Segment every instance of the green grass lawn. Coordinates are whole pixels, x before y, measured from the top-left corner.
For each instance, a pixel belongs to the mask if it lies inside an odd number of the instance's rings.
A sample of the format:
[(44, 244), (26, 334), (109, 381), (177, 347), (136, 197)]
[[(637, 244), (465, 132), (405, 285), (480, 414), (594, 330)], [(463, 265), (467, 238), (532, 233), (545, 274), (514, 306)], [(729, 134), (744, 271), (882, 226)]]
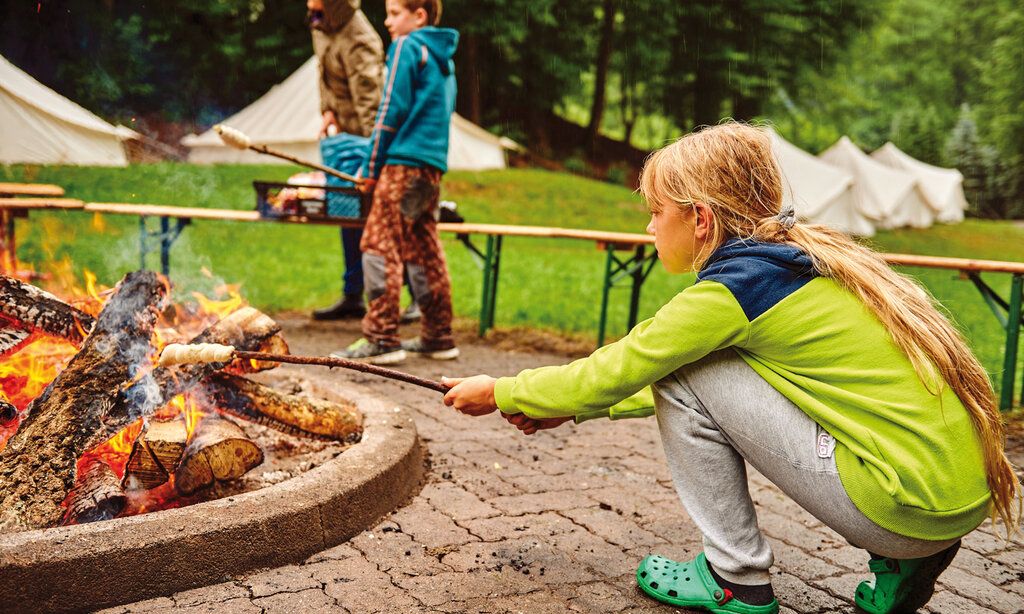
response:
[[(341, 258), (337, 230), (330, 227), (198, 221), (184, 232), (172, 249), (171, 276), (180, 295), (195, 290), (208, 292), (219, 282), (239, 283), (247, 300), (264, 310), (308, 309), (333, 302), (340, 290)], [(642, 233), (648, 219), (640, 198), (623, 187), (541, 170), (512, 169), (503, 171), (448, 173), (442, 197), (456, 201), (468, 221), (589, 228)], [(584, 241), (507, 238), (503, 251), (496, 320), (498, 326), (525, 325), (596, 335), (605, 254)], [(168, 163), (115, 169), (71, 167), (0, 167), (0, 181), (35, 181), (62, 184), (70, 197), (88, 200), (245, 209), (254, 208), (253, 179), (283, 180), (299, 169), (285, 166), (197, 166)], [(90, 269), (108, 286), (139, 265), (138, 220), (134, 217), (48, 212), (18, 220), (19, 257), (39, 269), (66, 258), (77, 272)], [(922, 254), (1024, 261), (1024, 228), (1013, 223), (970, 220), (958, 225), (880, 233), (871, 243), (880, 250)], [(949, 271), (909, 269), (943, 303), (966, 334), (989, 372), (997, 376), (1002, 367), (1003, 331), (971, 284)], [(468, 253), (455, 239), (446, 238), (456, 314), (476, 318), (479, 308), (481, 274)], [(657, 266), (643, 289), (640, 318), (651, 316), (661, 304), (693, 280), (690, 276), (670, 277)], [(629, 290), (613, 291), (610, 320), (612, 335), (624, 333)], [(991, 275), (990, 282), (1005, 295), (1009, 286), (1008, 275)], [(152, 269), (160, 266), (154, 254), (147, 263)]]

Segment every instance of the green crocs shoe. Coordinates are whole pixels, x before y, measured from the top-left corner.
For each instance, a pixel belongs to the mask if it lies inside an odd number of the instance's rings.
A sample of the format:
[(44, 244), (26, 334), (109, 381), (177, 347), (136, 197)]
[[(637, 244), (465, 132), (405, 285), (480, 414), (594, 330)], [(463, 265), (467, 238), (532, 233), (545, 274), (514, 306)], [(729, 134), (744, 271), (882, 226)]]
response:
[(710, 574), (704, 553), (700, 553), (694, 560), (680, 563), (655, 555), (645, 557), (638, 566), (636, 577), (639, 587), (648, 595), (661, 602), (680, 607), (700, 608), (716, 613), (759, 614), (775, 614), (780, 610), (777, 599), (766, 605), (749, 605), (734, 598), (730, 590), (721, 588)]
[(929, 601), (934, 592), (935, 583), (940, 574), (946, 569), (955, 556), (961, 544), (959, 540), (948, 548), (928, 557), (901, 560), (889, 558), (872, 559), (869, 563), (869, 570), (875, 574), (874, 587), (867, 581), (861, 582), (855, 592), (855, 603), (860, 610), (872, 614), (907, 613), (915, 612)]

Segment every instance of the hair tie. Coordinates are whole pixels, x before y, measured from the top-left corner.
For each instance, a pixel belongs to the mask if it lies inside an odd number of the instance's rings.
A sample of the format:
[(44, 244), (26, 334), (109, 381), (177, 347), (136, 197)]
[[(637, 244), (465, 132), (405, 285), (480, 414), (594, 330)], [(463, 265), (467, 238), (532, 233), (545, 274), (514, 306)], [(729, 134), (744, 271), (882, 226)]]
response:
[(791, 205), (784, 206), (780, 213), (773, 217), (787, 230), (791, 229), (797, 221), (794, 207)]

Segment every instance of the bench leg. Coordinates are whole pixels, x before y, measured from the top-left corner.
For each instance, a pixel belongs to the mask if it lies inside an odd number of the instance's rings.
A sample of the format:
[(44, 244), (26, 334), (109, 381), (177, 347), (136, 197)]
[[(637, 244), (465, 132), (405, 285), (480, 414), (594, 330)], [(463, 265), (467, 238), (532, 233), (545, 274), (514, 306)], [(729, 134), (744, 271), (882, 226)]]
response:
[(17, 266), (14, 215), (13, 211), (5, 209), (0, 210), (0, 272), (14, 272)]
[(502, 237), (488, 234), (486, 249), (483, 260), (483, 272), (481, 306), (478, 334), (482, 338), (493, 325), (496, 306), (496, 297), (499, 275), (499, 271), (502, 242)]
[(1000, 401), (1000, 409), (1005, 411), (1012, 408), (1017, 362), (1022, 304), (1022, 291), (1024, 291), (1024, 276), (1015, 273), (1012, 279), (1008, 313), (1006, 323), (1006, 345), (1004, 353), (1004, 362)]

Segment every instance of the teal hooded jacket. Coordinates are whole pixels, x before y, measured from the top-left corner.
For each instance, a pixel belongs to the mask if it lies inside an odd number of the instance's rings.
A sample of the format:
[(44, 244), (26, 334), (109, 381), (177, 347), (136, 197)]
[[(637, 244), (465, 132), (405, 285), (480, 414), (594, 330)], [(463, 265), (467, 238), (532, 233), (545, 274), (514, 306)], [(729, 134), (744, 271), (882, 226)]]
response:
[(391, 164), (419, 167), (435, 167), (446, 173), (451, 115), (454, 111), (456, 92), (456, 82), (452, 57), (458, 44), (458, 32), (449, 28), (424, 27), (394, 40), (388, 50), (384, 91), (368, 146), (367, 158), (359, 173), (363, 177), (378, 178), (384, 165)]

